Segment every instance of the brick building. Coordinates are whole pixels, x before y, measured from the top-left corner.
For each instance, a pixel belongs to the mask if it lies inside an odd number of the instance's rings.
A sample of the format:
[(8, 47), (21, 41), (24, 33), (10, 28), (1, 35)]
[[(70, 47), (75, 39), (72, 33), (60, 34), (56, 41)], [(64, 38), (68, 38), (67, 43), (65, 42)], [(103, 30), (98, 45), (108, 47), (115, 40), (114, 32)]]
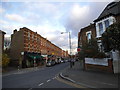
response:
[(78, 47), (82, 47), (82, 45), (86, 42), (90, 40), (88, 39), (95, 38), (96, 38), (98, 43), (99, 48), (102, 52), (104, 47), (102, 45), (101, 38), (103, 33), (105, 32), (106, 28), (110, 26), (111, 24), (120, 22), (120, 1), (118, 2), (113, 2), (107, 5), (106, 7), (102, 12), (99, 17), (95, 20), (94, 19), (94, 24), (90, 24), (90, 25), (84, 28), (82, 28), (78, 34)]
[(6, 33), (0, 30), (0, 47), (1, 45), (0, 49), (1, 47), (1, 53), (3, 51), (4, 47), (4, 36)]
[(2, 55), (4, 47), (4, 36), (6, 33), (0, 30), (0, 68), (2, 65)]
[(96, 38), (96, 33), (95, 24), (90, 24), (89, 26), (82, 28), (78, 34), (78, 47), (82, 47), (87, 41), (88, 43), (91, 38)]
[(50, 42), (50, 41), (38, 34), (36, 33), (38, 32), (33, 32), (33, 31), (25, 27), (22, 28), (21, 27), (19, 31), (15, 30), (14, 29), (14, 33), (11, 36), (11, 57), (13, 61), (14, 59), (14, 62), (18, 63), (23, 66), (26, 67), (28, 67), (33, 66), (34, 62), (38, 64), (41, 62), (42, 55), (43, 56), (53, 55), (57, 57), (62, 57), (62, 49), (57, 46), (54, 44)]
[[(101, 38), (103, 33), (104, 33), (109, 26), (115, 23), (120, 23), (120, 1), (116, 2), (112, 2), (107, 5), (100, 15), (95, 21), (94, 19), (94, 25), (91, 25), (82, 29), (81, 30), (78, 35), (78, 47), (82, 46), (82, 44), (83, 46), (85, 42), (89, 41), (90, 38), (93, 37), (97, 39), (97, 41), (99, 48), (100, 51), (104, 51), (104, 47), (103, 47)], [(118, 61), (120, 60), (119, 57), (119, 52), (116, 53), (116, 51), (114, 52), (112, 51), (114, 54), (111, 53), (110, 55), (112, 55), (112, 59), (114, 60), (108, 59), (106, 57), (106, 61), (107, 65), (102, 65), (105, 64), (104, 59), (101, 59), (101, 60), (103, 64), (99, 65), (101, 64), (95, 63), (97, 62), (97, 58), (96, 60), (92, 58), (85, 58), (85, 62), (84, 62), (85, 64), (84, 65), (85, 69), (89, 68), (90, 70), (90, 68), (101, 69), (102, 71), (105, 70), (109, 72), (113, 72), (113, 67), (114, 69), (117, 73), (118, 67), (118, 63), (119, 63)], [(92, 61), (93, 63), (90, 62)], [(109, 52), (107, 53), (109, 54)], [(98, 60), (100, 60), (99, 58)], [(113, 57), (114, 56), (116, 57)]]

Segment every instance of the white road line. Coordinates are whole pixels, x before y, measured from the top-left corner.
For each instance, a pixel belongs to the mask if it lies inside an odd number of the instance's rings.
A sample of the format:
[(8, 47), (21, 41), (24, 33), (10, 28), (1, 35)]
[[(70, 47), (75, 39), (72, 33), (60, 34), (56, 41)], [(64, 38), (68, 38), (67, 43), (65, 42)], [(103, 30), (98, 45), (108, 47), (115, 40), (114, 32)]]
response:
[(32, 88), (27, 89), (30, 90), (32, 90)]
[(105, 83), (104, 82), (101, 84), (105, 84), (115, 86), (115, 84)]
[(50, 80), (50, 79), (46, 81), (48, 82), (52, 80)]
[(117, 85), (113, 84), (102, 82), (94, 81), (92, 82), (99, 83), (109, 85), (115, 86)]
[(37, 86), (40, 86), (44, 84), (45, 83), (41, 83)]

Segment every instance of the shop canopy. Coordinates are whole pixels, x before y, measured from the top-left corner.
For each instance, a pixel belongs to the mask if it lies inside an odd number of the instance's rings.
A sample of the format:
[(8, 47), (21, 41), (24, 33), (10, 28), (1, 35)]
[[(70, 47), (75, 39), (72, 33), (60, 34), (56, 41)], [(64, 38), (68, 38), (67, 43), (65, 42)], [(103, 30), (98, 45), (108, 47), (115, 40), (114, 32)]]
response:
[(42, 59), (43, 57), (44, 56), (38, 55), (32, 55), (28, 54), (29, 57), (33, 59)]

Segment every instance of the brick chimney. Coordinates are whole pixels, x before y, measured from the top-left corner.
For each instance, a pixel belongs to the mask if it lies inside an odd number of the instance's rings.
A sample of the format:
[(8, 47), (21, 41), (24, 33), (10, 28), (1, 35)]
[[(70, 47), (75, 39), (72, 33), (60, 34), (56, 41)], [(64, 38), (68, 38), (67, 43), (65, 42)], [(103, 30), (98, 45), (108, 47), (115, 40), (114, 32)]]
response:
[(14, 35), (17, 31), (17, 30), (16, 28), (13, 32)]

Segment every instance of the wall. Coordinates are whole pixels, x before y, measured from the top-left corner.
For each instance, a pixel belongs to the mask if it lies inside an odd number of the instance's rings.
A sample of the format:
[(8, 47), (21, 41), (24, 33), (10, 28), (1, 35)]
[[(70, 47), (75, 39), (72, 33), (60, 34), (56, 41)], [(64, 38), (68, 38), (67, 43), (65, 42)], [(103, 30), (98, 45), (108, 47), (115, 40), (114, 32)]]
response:
[(19, 31), (11, 35), (11, 47), (10, 52), (11, 56), (10, 54), (12, 60), (15, 60), (20, 59), (21, 55), (21, 52), (24, 52), (24, 36), (23, 31)]
[(93, 70), (102, 71), (113, 72), (113, 63), (112, 59), (107, 58), (101, 59), (85, 58), (84, 67), (85, 65), (84, 69), (85, 67), (85, 70), (90, 70), (88, 69)]
[(2, 43), (3, 45), (2, 38), (2, 32), (0, 30), (0, 68), (2, 65)]
[(90, 24), (90, 25), (86, 27), (81, 29), (78, 35), (78, 41), (79, 47), (81, 43), (83, 45), (87, 42), (88, 42), (86, 34), (87, 32), (91, 31), (92, 36), (90, 37), (95, 38), (96, 37), (96, 33), (95, 26), (94, 24)]
[(120, 54), (119, 56), (120, 52), (116, 50), (114, 51), (110, 51), (112, 52), (113, 64), (114, 73), (120, 73)]

